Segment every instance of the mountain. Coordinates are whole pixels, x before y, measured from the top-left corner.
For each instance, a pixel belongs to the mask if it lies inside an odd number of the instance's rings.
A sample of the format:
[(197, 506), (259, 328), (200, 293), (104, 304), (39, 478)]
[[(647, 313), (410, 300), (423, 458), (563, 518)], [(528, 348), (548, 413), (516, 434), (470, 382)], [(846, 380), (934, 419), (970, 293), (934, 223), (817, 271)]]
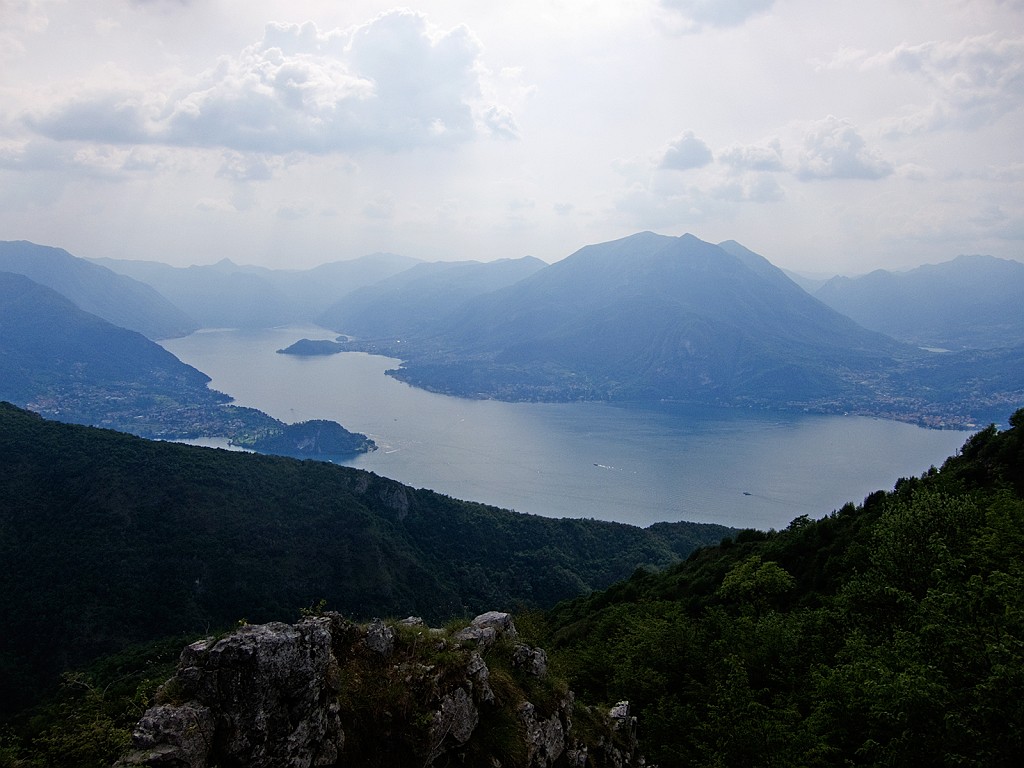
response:
[(918, 478), (901, 478), (890, 493), (880, 491), (818, 520), (798, 518), (783, 532), (745, 531), (656, 574), (640, 572), (607, 590), (564, 603), (547, 613), (545, 634), (537, 640), (552, 654), (551, 661), (583, 700), (629, 700), (640, 724), (642, 751), (657, 765), (775, 766), (1016, 765), (1024, 751), (1024, 709), (1019, 694), (1024, 672), (1024, 409), (1009, 417), (1009, 430), (988, 427), (970, 438), (956, 456)]
[(400, 347), (392, 347), (405, 361), (397, 376), (419, 386), (455, 394), (492, 396), (505, 399), (656, 398), (748, 405), (799, 405), (858, 395), (864, 372), (878, 370), (911, 351), (881, 334), (870, 332), (806, 294), (768, 261), (735, 244), (728, 250), (687, 235), (677, 238), (646, 232), (612, 242), (588, 246), (510, 286), (472, 299), (438, 326), (428, 323), (423, 333), (411, 329)]
[(112, 271), (102, 266), (73, 256), (65, 250), (39, 245), (24, 241), (0, 241), (0, 270), (23, 275), (62, 294), (82, 310), (96, 315), (118, 326), (137, 331), (152, 339), (170, 338), (187, 335), (197, 328), (195, 321), (148, 285)]
[(355, 336), (372, 338), (407, 337), (414, 333), (424, 335), (439, 327), (470, 299), (514, 284), (548, 266), (532, 256), (518, 259), (502, 259), (490, 262), (475, 261), (422, 263), (398, 274), (352, 292), (323, 312), (317, 320), (319, 324)]
[(282, 290), (295, 301), (306, 308), (311, 318), (315, 318), (344, 296), (365, 286), (371, 285), (401, 273), (423, 262), (418, 259), (388, 252), (378, 252), (350, 260), (331, 262), (303, 271), (275, 270), (273, 274)]
[(1011, 347), (1024, 343), (1024, 263), (987, 256), (960, 256), (950, 262), (924, 266), (902, 273), (879, 270), (857, 278), (835, 277), (813, 292), (815, 297), (864, 326), (914, 345), (947, 349)]
[(307, 422), (288, 426), (258, 410), (227, 405), (231, 398), (208, 387), (210, 378), (142, 335), (114, 325), (79, 308), (56, 292), (18, 274), (0, 272), (0, 398), (63, 421), (108, 427), (143, 436), (167, 439), (206, 437), (221, 437), (261, 452), (317, 458), (347, 457), (375, 448), (365, 435), (352, 433), (332, 422)]
[(9, 713), (48, 686), (58, 672), (133, 643), (234, 625), (241, 616), (253, 622), (294, 618), (301, 609), (325, 599), (331, 608), (357, 617), (418, 615), (433, 621), (515, 606), (547, 606), (624, 578), (640, 565), (663, 566), (733, 532), (723, 526), (685, 523), (659, 524), (646, 529), (591, 520), (555, 519), (520, 514), (414, 489), (364, 471), (324, 463), (224, 451), (142, 439), (113, 431), (49, 421), (8, 404), (0, 404), (0, 624), (0, 710)]
[(209, 265), (182, 268), (154, 262), (105, 259), (100, 262), (111, 269), (146, 283), (197, 320), (202, 327), (232, 327), (245, 328), (268, 327), (286, 324), (311, 323), (329, 306), (347, 293), (405, 270), (418, 262), (414, 259), (393, 254), (377, 253), (353, 260), (334, 262), (308, 270), (284, 270), (238, 265), (228, 259)]
[[(209, 378), (137, 332), (118, 327), (97, 316), (84, 311), (62, 295), (19, 274), (0, 271), (0, 397), (67, 421), (159, 431), (161, 422), (177, 419), (176, 411), (185, 406), (218, 406), (230, 399), (207, 388)], [(144, 416), (139, 404), (150, 407)]]

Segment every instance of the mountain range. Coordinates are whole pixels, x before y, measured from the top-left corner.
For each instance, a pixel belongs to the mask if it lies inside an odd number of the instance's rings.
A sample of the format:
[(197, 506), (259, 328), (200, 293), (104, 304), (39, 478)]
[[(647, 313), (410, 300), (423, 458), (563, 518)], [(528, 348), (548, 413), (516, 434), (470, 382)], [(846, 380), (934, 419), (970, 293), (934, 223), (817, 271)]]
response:
[(906, 272), (875, 271), (857, 278), (836, 276), (812, 292), (814, 296), (834, 309), (852, 318), (863, 327), (885, 333), (899, 340), (919, 346), (949, 349), (1010, 347), (1024, 343), (1024, 264), (991, 256), (963, 255), (942, 264), (925, 265)]
[(404, 271), (370, 285), (352, 291), (336, 301), (316, 318), (318, 323), (329, 328), (344, 328), (346, 333), (358, 336), (408, 338), (419, 333), (425, 333), (449, 320), (451, 314), (467, 301), (512, 285), (546, 267), (545, 263), (532, 256), (518, 259), (503, 259), (490, 262), (475, 261), (420, 263)]
[[(354, 335), (349, 348), (387, 353), (404, 361), (392, 374), (412, 384), (448, 394), (516, 400), (657, 399), (716, 404), (878, 414), (931, 425), (976, 423), (1024, 401), (1018, 358), (1011, 348), (942, 358), (863, 327), (808, 294), (767, 260), (732, 240), (714, 246), (688, 234), (677, 238), (647, 232), (587, 247), (508, 286), (462, 300), (453, 293), (401, 323), (393, 322), (385, 304), (360, 305), (357, 292), (338, 303), (348, 311), (325, 319), (337, 331)], [(975, 374), (980, 354), (989, 372), (1005, 372), (987, 383)], [(402, 317), (398, 294), (392, 293), (392, 308)]]
[(206, 387), (210, 377), (184, 363), (140, 333), (116, 325), (83, 310), (62, 295), (20, 274), (0, 271), (0, 397), (68, 421), (101, 425), (159, 429), (158, 424), (186, 404), (202, 407), (217, 406), (231, 399)]
[(238, 265), (226, 258), (214, 264), (204, 266), (176, 267), (154, 262), (107, 259), (97, 259), (96, 263), (122, 274), (147, 283), (202, 327), (258, 328), (289, 324), (314, 323), (318, 316), (347, 293), (385, 279), (419, 263), (417, 259), (388, 253), (377, 253), (352, 260), (327, 263), (308, 270), (272, 269)]
[(187, 335), (200, 327), (191, 317), (149, 285), (74, 256), (62, 249), (38, 245), (24, 241), (0, 241), (0, 271), (20, 274), (63, 295), (81, 309), (104, 319), (115, 325), (139, 332), (151, 339), (169, 338)]
[[(240, 266), (226, 259), (206, 267), (177, 268), (159, 264), (105, 260), (106, 265), (152, 282), (162, 292), (152, 306), (160, 314), (171, 296), (205, 327), (264, 327), (285, 323), (320, 323), (344, 335), (344, 349), (385, 353), (403, 362), (391, 375), (421, 387), (453, 395), (514, 400), (665, 400), (704, 404), (878, 415), (934, 426), (968, 426), (999, 418), (1024, 402), (1019, 343), (1019, 264), (983, 257), (965, 257), (901, 276), (899, 295), (872, 286), (890, 284), (883, 274), (864, 281), (833, 280), (817, 289), (834, 299), (851, 286), (864, 293), (864, 313), (842, 303), (844, 315), (809, 294), (762, 257), (733, 240), (711, 245), (691, 235), (671, 237), (645, 232), (610, 242), (587, 246), (551, 266), (532, 258), (479, 262), (424, 263), (391, 254), (377, 254), (302, 271)], [(7, 248), (40, 254), (53, 266), (50, 282), (64, 281), (83, 266), (67, 253), (18, 243)], [(156, 326), (163, 321), (147, 314), (150, 305), (143, 301), (130, 327)], [(95, 275), (152, 290), (96, 264), (83, 263)], [(942, 306), (964, 329), (957, 340), (941, 330), (950, 328)], [(921, 347), (966, 345), (972, 348), (942, 355)], [(900, 333), (897, 306), (913, 330)], [(849, 313), (887, 333), (863, 327)], [(301, 345), (287, 351), (302, 355)]]
[(62, 421), (108, 427), (147, 437), (166, 439), (219, 437), (261, 452), (317, 458), (348, 457), (375, 448), (365, 435), (352, 433), (333, 422), (318, 421), (287, 425), (258, 410), (230, 405), (231, 397), (207, 387), (211, 379), (140, 333), (120, 327), (83, 310), (57, 292), (20, 274), (0, 272), (0, 398)]

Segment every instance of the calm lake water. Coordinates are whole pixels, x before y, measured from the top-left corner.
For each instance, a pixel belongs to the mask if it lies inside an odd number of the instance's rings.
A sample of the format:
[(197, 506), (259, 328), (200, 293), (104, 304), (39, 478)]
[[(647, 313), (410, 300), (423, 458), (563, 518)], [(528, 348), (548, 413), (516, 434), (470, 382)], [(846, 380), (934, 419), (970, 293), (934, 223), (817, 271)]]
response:
[(872, 418), (767, 413), (720, 409), (586, 403), (562, 404), (509, 403), (460, 399), (422, 391), (383, 375), (398, 360), (359, 353), (307, 358), (275, 353), (300, 338), (334, 338), (331, 332), (313, 327), (254, 331), (208, 330), (162, 343), (170, 352), (212, 377), (212, 387), (233, 396), (239, 405), (256, 407), (287, 423), (326, 418), (374, 438), (380, 449), (346, 463), (418, 487), (429, 488), (452, 496), (546, 516), (598, 518), (645, 526), (658, 521), (690, 520), (764, 529), (783, 528), (799, 514), (818, 518), (850, 501), (858, 503), (873, 490), (890, 490), (898, 477), (918, 475), (957, 451), (970, 433), (933, 430)]

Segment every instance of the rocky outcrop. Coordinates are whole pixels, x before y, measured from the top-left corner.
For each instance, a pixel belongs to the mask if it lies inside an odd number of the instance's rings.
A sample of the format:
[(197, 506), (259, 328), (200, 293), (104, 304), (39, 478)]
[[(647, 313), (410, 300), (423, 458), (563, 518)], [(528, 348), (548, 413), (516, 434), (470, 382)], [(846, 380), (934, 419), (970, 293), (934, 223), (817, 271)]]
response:
[[(545, 652), (521, 642), (509, 614), (490, 612), (452, 633), (430, 628), (414, 617), (393, 624), (376, 620), (362, 627), (333, 614), (307, 618), (293, 626), (279, 623), (242, 627), (225, 637), (205, 639), (185, 647), (175, 676), (162, 687), (157, 704), (146, 712), (133, 733), (133, 751), (116, 765), (120, 768), (201, 768), (235, 766), (287, 768), (376, 765), (409, 766), (453, 765), (534, 768), (640, 766), (634, 722), (624, 701), (605, 714), (577, 704), (571, 691), (549, 677)], [(586, 721), (586, 739), (574, 725), (580, 717)]]
[(190, 768), (210, 765), (212, 756), (230, 755), (234, 764), (252, 766), (334, 766), (344, 743), (337, 701), (337, 662), (332, 652), (332, 620), (327, 617), (310, 618), (294, 626), (277, 623), (243, 627), (224, 638), (202, 640), (184, 648), (176, 675), (163, 687), (160, 698), (165, 702), (148, 710), (132, 735), (136, 750), (123, 764)]

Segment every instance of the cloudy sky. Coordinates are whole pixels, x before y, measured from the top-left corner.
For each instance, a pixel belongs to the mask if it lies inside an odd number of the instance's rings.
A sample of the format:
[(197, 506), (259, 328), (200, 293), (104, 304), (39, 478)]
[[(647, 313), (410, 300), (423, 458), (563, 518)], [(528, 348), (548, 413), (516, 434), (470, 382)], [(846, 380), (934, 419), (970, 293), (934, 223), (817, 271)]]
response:
[(880, 267), (903, 269), (977, 252), (1024, 260), (1024, 0), (520, 0), (514, 3), (444, 0), (399, 6), (367, 0), (0, 0), (0, 240), (24, 239), (65, 248), (79, 256), (154, 259), (182, 265), (220, 260), (299, 268), (384, 250), (431, 260), (534, 256), (554, 262), (580, 247), (644, 230), (738, 241), (784, 267), (815, 273), (861, 273)]

